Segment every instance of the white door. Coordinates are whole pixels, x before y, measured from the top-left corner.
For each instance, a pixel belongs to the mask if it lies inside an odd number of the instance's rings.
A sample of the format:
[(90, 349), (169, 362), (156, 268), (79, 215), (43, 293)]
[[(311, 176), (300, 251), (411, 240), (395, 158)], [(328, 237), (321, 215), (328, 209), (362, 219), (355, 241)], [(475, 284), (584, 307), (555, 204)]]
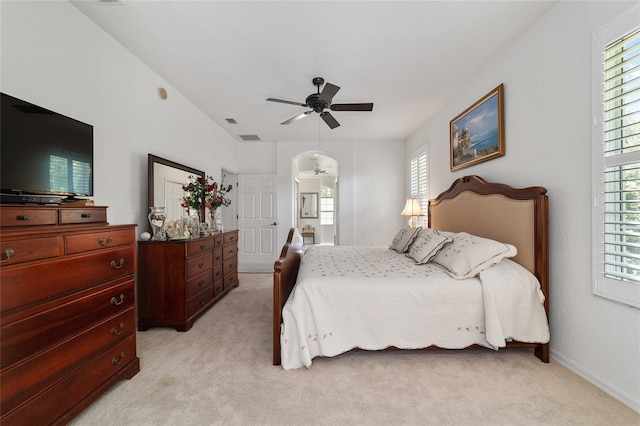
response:
[(239, 249), (238, 268), (239, 272), (272, 272), (274, 263), (278, 258), (277, 191), (277, 182), (275, 174), (239, 174), (238, 179), (238, 190), (239, 200), (238, 207)]
[(173, 181), (169, 179), (165, 179), (164, 186), (164, 194), (166, 218), (167, 222), (171, 220), (180, 219), (185, 214), (185, 210), (182, 206), (184, 191), (182, 187), (184, 183)]

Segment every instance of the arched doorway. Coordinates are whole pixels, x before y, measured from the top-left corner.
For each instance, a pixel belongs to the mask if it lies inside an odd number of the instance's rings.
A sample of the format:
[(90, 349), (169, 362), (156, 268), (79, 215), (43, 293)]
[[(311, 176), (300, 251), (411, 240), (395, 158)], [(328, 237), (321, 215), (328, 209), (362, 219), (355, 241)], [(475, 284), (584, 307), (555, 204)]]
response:
[(306, 226), (311, 225), (315, 231), (314, 240), (305, 240), (305, 243), (310, 243), (331, 245), (336, 244), (338, 232), (338, 161), (321, 151), (306, 151), (293, 159), (293, 171), (295, 194), (295, 213), (294, 225), (300, 230)]

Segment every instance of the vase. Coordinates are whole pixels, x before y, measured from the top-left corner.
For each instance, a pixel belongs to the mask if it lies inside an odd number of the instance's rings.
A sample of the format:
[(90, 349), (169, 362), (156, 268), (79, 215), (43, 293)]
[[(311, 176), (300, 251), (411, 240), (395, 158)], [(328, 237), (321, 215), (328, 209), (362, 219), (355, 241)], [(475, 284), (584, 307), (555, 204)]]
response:
[(152, 229), (152, 234), (151, 241), (166, 241), (166, 233), (164, 227), (166, 216), (165, 207), (150, 207), (150, 212), (148, 216), (148, 219)]
[(212, 232), (214, 234), (223, 233), (222, 226), (221, 213), (219, 209), (215, 209), (215, 210), (210, 211), (210, 222), (209, 220), (210, 225), (209, 225)]

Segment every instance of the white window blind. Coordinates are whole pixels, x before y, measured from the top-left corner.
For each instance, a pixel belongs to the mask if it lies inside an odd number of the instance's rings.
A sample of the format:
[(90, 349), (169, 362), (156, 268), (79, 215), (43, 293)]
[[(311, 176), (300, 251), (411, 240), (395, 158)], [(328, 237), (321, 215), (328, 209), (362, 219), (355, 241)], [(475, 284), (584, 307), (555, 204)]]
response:
[(594, 46), (597, 72), (595, 80), (594, 101), (596, 113), (595, 121), (600, 131), (594, 132), (594, 294), (636, 306), (640, 306), (640, 24), (639, 7), (630, 13), (623, 15), (597, 33)]
[[(428, 162), (426, 147), (419, 150), (412, 155), (410, 163), (410, 196), (415, 197), (419, 199), (421, 207), (426, 216), (428, 206)], [(417, 224), (420, 226), (426, 226), (426, 217), (427, 216), (417, 218)]]

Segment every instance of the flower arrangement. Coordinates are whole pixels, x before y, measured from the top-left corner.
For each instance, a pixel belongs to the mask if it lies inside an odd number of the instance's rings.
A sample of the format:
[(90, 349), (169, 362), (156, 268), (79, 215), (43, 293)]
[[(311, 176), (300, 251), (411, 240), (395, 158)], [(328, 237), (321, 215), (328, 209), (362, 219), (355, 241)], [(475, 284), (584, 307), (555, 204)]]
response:
[(192, 209), (200, 216), (202, 213), (203, 207), (208, 208), (212, 211), (223, 205), (228, 206), (231, 202), (227, 194), (232, 189), (232, 185), (225, 186), (221, 185), (214, 181), (212, 177), (208, 176), (199, 177), (189, 176), (190, 182), (182, 187), (183, 191), (188, 192), (184, 196), (181, 206), (187, 210)]

